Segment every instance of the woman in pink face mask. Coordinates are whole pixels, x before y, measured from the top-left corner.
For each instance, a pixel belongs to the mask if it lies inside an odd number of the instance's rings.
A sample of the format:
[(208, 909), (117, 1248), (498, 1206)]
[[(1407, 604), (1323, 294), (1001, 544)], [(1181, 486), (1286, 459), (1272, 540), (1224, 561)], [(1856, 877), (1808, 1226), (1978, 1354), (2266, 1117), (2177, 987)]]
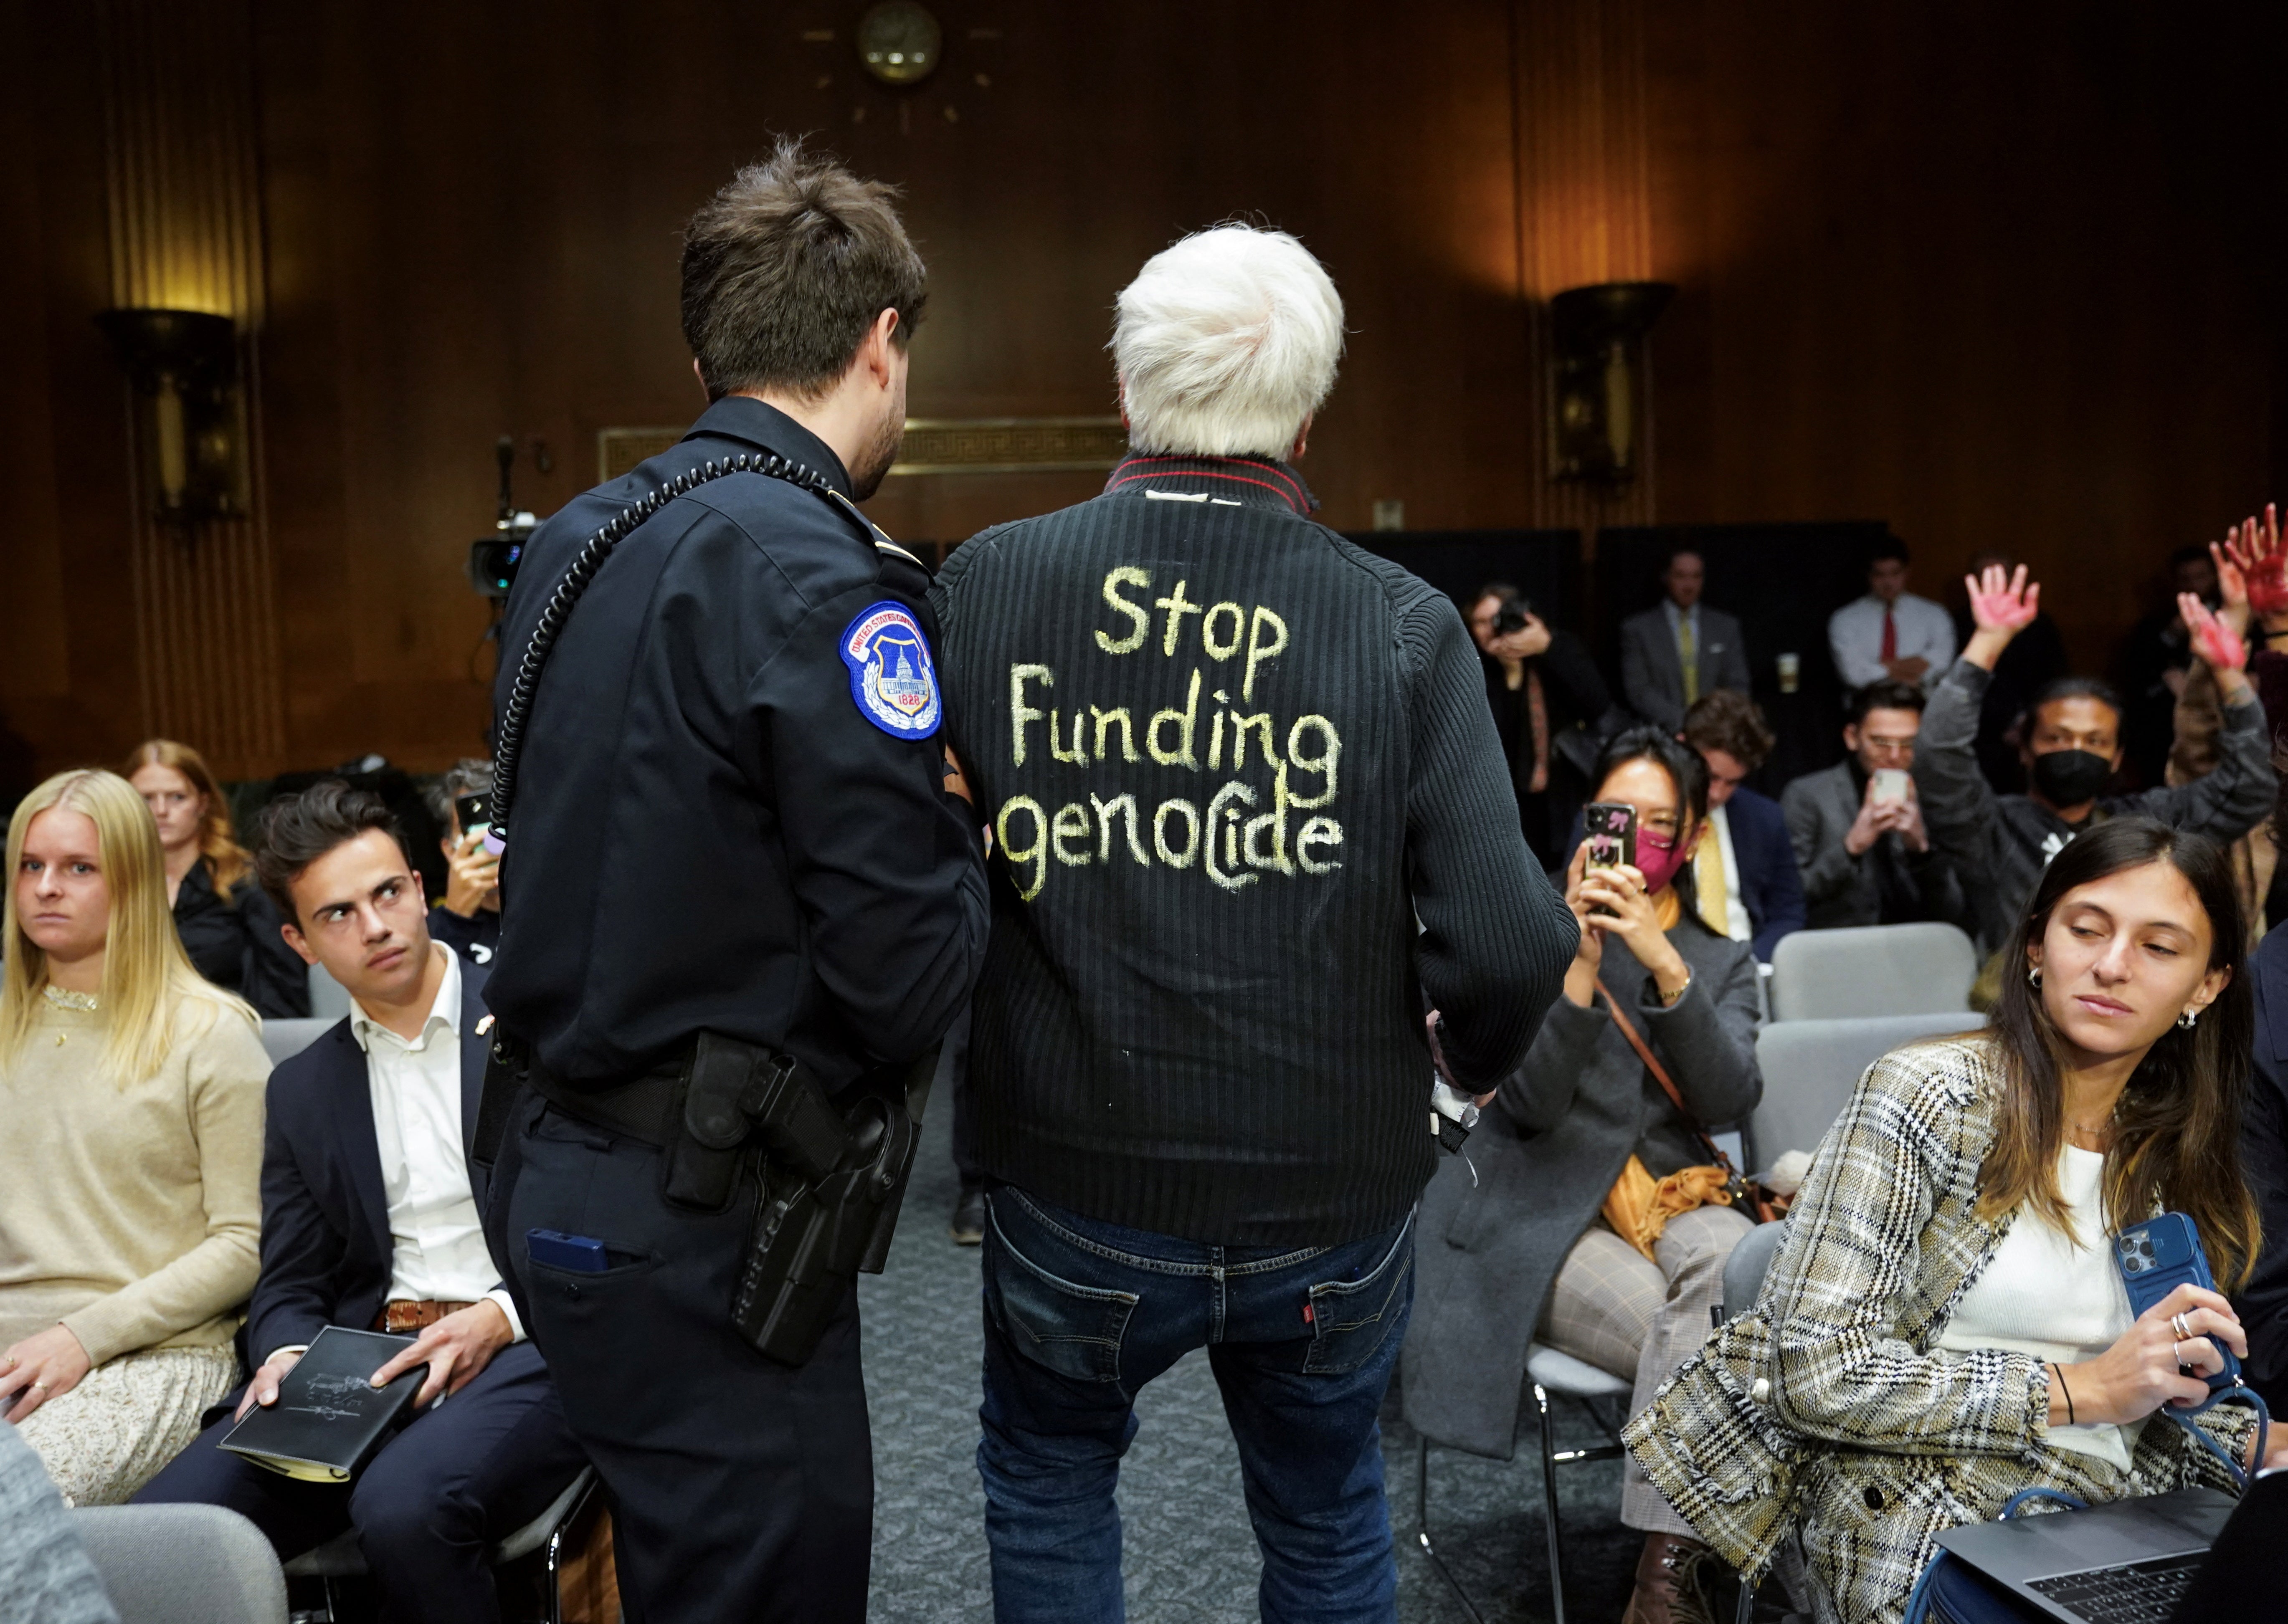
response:
[[(1512, 1447), (1529, 1342), (1552, 1347), (1634, 1383), (1632, 1414), (1707, 1336), (1725, 1259), (1751, 1223), (1726, 1204), (1695, 1205), (1711, 1155), (1628, 1034), (1633, 1029), (1700, 1122), (1717, 1127), (1746, 1117), (1761, 1095), (1754, 1045), (1760, 1012), (1752, 950), (1710, 931), (1678, 887), (1690, 885), (1690, 858), (1705, 824), (1708, 774), (1697, 753), (1654, 729), (1641, 727), (1614, 739), (1596, 766), (1594, 802), (1627, 804), (1637, 811), (1636, 864), (1591, 870), (1578, 844), (1565, 872), (1565, 896), (1583, 930), (1564, 986), (1522, 1064), (1488, 1097), (1464, 1157), (1448, 1158), (1424, 1196), (1420, 1232), (1449, 1241), (1419, 1249), (1417, 1316), (1433, 1322), (1409, 1336), (1404, 1394), (1409, 1421), (1433, 1440), (1501, 1457)], [(1621, 1520), (1647, 1535), (1625, 1624), (1661, 1624), (1707, 1616), (1703, 1579), (1720, 1572), (1686, 1523), (1631, 1462), (1624, 1478)], [(1638, 1190), (1670, 1179), (1668, 1206), (1682, 1205), (1646, 1247), (1616, 1229), (1607, 1201), (1625, 1174)]]

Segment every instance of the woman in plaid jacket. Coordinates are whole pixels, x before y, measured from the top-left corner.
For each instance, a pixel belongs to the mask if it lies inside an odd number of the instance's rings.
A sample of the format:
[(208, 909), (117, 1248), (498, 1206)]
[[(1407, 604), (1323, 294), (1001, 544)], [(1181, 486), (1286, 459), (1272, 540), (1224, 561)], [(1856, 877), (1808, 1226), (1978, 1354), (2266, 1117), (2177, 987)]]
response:
[[(2062, 1489), (2091, 1503), (2235, 1479), (2193, 1433), (2153, 1414), (2161, 1406), (2206, 1398), (2200, 1374), (2221, 1368), (2219, 1343), (2244, 1356), (2245, 1337), (2224, 1297), (2188, 1286), (2133, 1320), (2104, 1237), (2165, 1208), (2192, 1216), (2220, 1281), (2241, 1279), (2258, 1248), (2257, 1217), (2238, 1168), (2237, 1123), (2252, 1036), (2238, 905), (2222, 850), (2205, 837), (2133, 817), (2109, 821), (2077, 837), (2053, 861), (2013, 939), (2014, 965), (1989, 1031), (1895, 1050), (1871, 1068), (1818, 1152), (1758, 1305), (1721, 1329), (1625, 1430), (1634, 1458), (1720, 1557), (1756, 1574), (1797, 1534), (1819, 1617), (1855, 1624), (1897, 1621), (1942, 1529), (1998, 1516), (2012, 1493), (2037, 1485)], [(2237, 1461), (2252, 1454), (2253, 1413), (2229, 1403), (2194, 1423)], [(2288, 1442), (2267, 1463), (2288, 1463)]]

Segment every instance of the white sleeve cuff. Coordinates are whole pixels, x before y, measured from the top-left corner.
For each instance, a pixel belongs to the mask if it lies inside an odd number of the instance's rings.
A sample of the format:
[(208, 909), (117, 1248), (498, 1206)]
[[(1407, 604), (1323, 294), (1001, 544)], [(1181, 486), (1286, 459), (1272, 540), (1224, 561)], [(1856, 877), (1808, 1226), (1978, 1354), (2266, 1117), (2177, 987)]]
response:
[(283, 1352), (299, 1355), (306, 1352), (308, 1344), (285, 1344), (271, 1351), (261, 1362), (266, 1365)]
[(485, 1299), (497, 1304), (506, 1319), (512, 1331), (512, 1343), (521, 1343), (527, 1340), (527, 1335), (512, 1297), (504, 1288), (497, 1287), (485, 1293)]

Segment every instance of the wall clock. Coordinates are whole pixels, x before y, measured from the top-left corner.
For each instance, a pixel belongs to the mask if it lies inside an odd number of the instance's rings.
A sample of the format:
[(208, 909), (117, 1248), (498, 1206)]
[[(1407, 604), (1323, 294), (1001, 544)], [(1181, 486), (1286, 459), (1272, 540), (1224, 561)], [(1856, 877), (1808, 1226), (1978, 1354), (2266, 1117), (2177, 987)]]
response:
[(885, 83), (902, 87), (918, 83), (936, 70), (941, 55), (942, 34), (939, 22), (926, 8), (914, 0), (883, 0), (864, 12), (856, 27), (855, 40), (860, 59), (868, 72)]

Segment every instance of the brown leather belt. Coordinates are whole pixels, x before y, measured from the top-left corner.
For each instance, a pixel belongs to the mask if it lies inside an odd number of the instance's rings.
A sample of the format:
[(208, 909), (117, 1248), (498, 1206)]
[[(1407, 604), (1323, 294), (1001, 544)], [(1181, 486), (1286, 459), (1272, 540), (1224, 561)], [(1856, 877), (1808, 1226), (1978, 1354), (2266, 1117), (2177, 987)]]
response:
[(419, 1301), (400, 1299), (387, 1302), (375, 1319), (375, 1329), (393, 1334), (412, 1334), (424, 1330), (449, 1314), (473, 1306), (470, 1302), (430, 1300)]

